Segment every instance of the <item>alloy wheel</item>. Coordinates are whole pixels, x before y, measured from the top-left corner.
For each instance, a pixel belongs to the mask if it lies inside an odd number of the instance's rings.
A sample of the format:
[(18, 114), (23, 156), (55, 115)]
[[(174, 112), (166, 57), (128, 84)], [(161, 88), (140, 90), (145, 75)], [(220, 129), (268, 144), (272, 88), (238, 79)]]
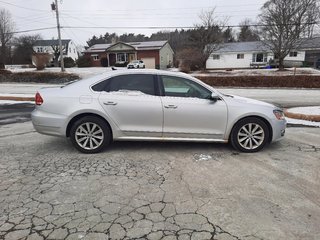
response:
[(96, 149), (103, 143), (104, 139), (104, 134), (102, 129), (98, 124), (90, 122), (86, 122), (78, 126), (75, 132), (75, 139), (78, 145), (82, 148), (88, 150), (92, 150)]
[(264, 130), (259, 124), (255, 123), (248, 123), (240, 128), (237, 135), (237, 139), (240, 146), (247, 150), (253, 150), (259, 147), (263, 143), (265, 138), (265, 134)]

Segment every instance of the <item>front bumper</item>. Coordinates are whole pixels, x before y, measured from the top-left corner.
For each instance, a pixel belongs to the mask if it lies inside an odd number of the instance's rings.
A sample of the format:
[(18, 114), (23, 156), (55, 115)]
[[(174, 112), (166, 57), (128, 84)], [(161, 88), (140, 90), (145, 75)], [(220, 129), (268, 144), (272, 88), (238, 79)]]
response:
[(285, 136), (286, 124), (287, 124), (286, 120), (279, 120), (275, 119), (277, 120), (273, 120), (272, 125), (273, 130), (273, 134), (272, 141), (276, 141), (280, 140)]

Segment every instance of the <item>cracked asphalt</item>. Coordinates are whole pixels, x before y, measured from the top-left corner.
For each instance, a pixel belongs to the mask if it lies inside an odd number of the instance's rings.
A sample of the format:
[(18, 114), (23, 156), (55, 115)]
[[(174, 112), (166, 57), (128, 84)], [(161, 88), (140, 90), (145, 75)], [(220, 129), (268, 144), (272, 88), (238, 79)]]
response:
[(142, 239), (161, 239), (170, 240), (201, 239), (231, 240), (242, 239), (248, 240), (263, 239), (320, 239), (320, 153), (320, 128), (289, 128), (285, 139), (269, 146), (262, 152), (251, 154), (238, 153), (227, 145), (202, 143), (171, 143), (119, 142), (112, 145), (102, 153), (94, 155), (85, 155), (76, 151), (67, 139), (45, 136), (34, 132), (31, 122), (0, 126), (0, 239)]

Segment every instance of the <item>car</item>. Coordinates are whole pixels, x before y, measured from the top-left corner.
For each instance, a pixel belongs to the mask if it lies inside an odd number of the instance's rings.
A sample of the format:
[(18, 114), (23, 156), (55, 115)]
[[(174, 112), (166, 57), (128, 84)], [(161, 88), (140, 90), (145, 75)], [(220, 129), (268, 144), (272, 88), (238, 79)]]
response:
[(133, 68), (145, 68), (145, 65), (143, 61), (141, 60), (134, 60), (130, 62), (127, 66), (128, 69)]
[(59, 87), (43, 88), (36, 93), (35, 100), (36, 107), (32, 114), (32, 122), (36, 131), (43, 134), (66, 137), (70, 139), (75, 148), (84, 153), (97, 153), (101, 151), (113, 141), (135, 141), (139, 140), (148, 141), (176, 141), (217, 142), (230, 143), (236, 149), (243, 152), (256, 152), (264, 148), (268, 143), (279, 140), (285, 136), (286, 122), (283, 111), (279, 107), (263, 102), (238, 96), (222, 94), (214, 88), (187, 74), (150, 69), (133, 71), (127, 70), (110, 71), (97, 76), (81, 80)]

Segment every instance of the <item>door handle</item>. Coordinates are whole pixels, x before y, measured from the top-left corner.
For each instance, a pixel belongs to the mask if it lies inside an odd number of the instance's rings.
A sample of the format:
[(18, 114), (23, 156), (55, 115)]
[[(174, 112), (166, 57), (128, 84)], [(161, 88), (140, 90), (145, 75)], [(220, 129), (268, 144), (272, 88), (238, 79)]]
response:
[(164, 107), (168, 109), (175, 109), (178, 107), (175, 105), (165, 105)]
[(115, 102), (107, 101), (109, 102), (104, 102), (104, 105), (117, 105), (117, 103)]

